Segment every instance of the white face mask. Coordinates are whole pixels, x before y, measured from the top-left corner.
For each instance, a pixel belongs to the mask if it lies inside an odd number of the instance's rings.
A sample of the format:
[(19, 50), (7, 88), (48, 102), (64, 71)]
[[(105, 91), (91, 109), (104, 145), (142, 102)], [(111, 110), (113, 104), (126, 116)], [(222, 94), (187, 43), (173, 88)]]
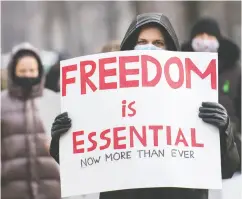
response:
[(192, 40), (192, 47), (194, 51), (199, 52), (217, 52), (219, 47), (219, 42), (216, 40), (210, 40), (204, 39), (196, 38)]
[(136, 45), (134, 49), (135, 50), (163, 50), (165, 49), (156, 46), (152, 44), (146, 44), (142, 45)]

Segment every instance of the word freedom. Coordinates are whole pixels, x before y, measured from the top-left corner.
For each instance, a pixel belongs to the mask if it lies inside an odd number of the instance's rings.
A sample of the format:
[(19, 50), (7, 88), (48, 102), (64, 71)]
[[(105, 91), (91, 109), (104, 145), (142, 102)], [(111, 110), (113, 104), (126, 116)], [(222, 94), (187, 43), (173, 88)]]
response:
[[(202, 79), (204, 79), (210, 75), (210, 84), (212, 89), (217, 90), (216, 60), (212, 59), (206, 68), (205, 72), (201, 72), (189, 57), (184, 60), (174, 56), (167, 59), (163, 67), (157, 59), (152, 56), (146, 55), (142, 55), (138, 56), (125, 56), (102, 58), (98, 59), (98, 61), (89, 60), (81, 61), (77, 64), (69, 65), (62, 67), (62, 96), (67, 96), (67, 85), (75, 84), (77, 78), (80, 78), (80, 95), (84, 95), (87, 94), (87, 88), (90, 88), (92, 92), (96, 92), (98, 90), (106, 90), (122, 88), (147, 87), (155, 87), (157, 84), (166, 82), (171, 89), (177, 89), (185, 86), (185, 88), (190, 89), (192, 88), (192, 74), (196, 74), (198, 76)], [(175, 81), (171, 78), (170, 71), (170, 67), (173, 65), (177, 66), (177, 70), (179, 71), (179, 77), (177, 81)], [(155, 66), (156, 72), (154, 79), (148, 80), (149, 72), (148, 68), (152, 66), (149, 65)], [(133, 63), (137, 64), (137, 69), (130, 69), (126, 68), (127, 65)], [(116, 77), (117, 81), (110, 82), (106, 82), (106, 77)], [(109, 64), (117, 64), (114, 68), (110, 69), (104, 67)], [(98, 73), (98, 81), (96, 82), (92, 81), (91, 78)], [(76, 75), (68, 78), (67, 75), (70, 72), (75, 72)], [(140, 80), (129, 80), (133, 77), (137, 78), (138, 75)], [(185, 63), (183, 66), (183, 62)], [(165, 82), (161, 81), (165, 80)]]

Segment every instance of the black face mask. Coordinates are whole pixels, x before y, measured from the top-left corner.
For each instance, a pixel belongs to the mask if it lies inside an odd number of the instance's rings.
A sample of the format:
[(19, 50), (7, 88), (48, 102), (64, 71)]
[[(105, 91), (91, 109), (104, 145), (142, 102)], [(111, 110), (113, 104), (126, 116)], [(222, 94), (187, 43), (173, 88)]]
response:
[(39, 77), (35, 78), (23, 77), (15, 77), (15, 80), (16, 84), (17, 84), (24, 88), (30, 88), (34, 85), (38, 84), (40, 82), (40, 78)]

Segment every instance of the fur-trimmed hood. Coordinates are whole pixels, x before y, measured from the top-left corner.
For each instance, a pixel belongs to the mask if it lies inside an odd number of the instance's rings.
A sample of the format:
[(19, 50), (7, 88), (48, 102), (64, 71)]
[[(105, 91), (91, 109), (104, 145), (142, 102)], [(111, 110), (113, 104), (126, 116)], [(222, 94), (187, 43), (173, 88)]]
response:
[(15, 97), (21, 98), (24, 96), (24, 92), (22, 87), (15, 82), (14, 79), (15, 70), (19, 53), (23, 52), (30, 52), (36, 59), (39, 65), (39, 78), (41, 79), (40, 83), (37, 84), (32, 87), (32, 90), (29, 96), (30, 97), (36, 97), (41, 96), (44, 88), (44, 80), (45, 82), (44, 75), (44, 70), (38, 50), (30, 44), (28, 43), (21, 43), (13, 48), (11, 53), (11, 57), (8, 66), (8, 90), (10, 94), (11, 95)]

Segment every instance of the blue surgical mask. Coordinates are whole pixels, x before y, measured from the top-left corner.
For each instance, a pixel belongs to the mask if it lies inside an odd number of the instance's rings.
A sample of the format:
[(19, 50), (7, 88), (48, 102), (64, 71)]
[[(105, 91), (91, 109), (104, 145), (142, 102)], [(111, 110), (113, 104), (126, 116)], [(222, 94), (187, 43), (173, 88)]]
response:
[(134, 49), (135, 50), (163, 50), (165, 49), (156, 46), (152, 44), (146, 44), (142, 45), (136, 45)]
[(192, 47), (194, 51), (199, 52), (217, 52), (217, 51), (219, 47), (219, 42), (216, 40), (210, 40), (198, 38), (196, 38), (192, 40)]

